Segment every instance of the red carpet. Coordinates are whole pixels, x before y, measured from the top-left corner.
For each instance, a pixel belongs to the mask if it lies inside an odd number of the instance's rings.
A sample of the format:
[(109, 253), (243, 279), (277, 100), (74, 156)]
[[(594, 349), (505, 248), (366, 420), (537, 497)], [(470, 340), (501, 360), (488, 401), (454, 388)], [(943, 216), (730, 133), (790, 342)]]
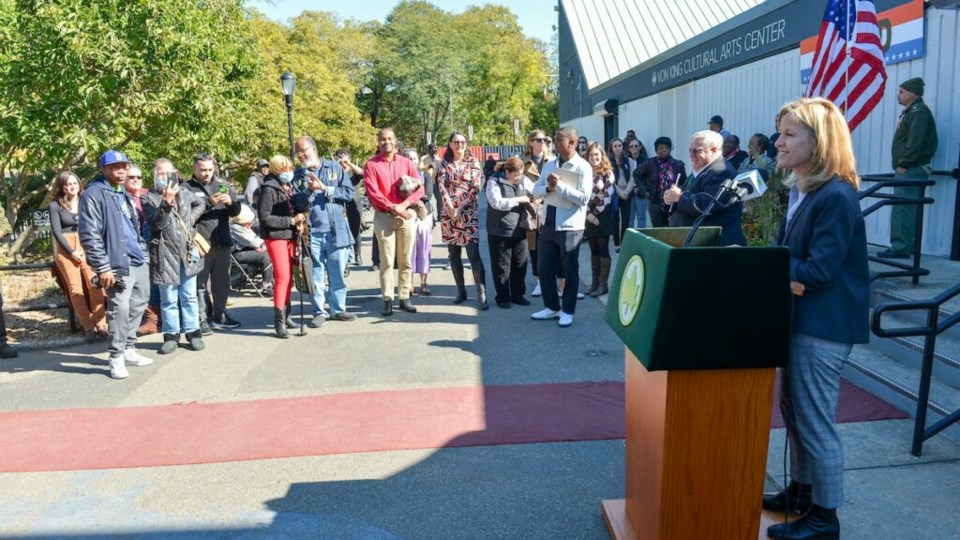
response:
[[(162, 466), (378, 451), (466, 446), (618, 439), (623, 437), (623, 385), (619, 382), (582, 383), (442, 388), (369, 392), (237, 402), (197, 403), (106, 409), (73, 409), (0, 413), (0, 472), (52, 471)], [(848, 422), (907, 417), (904, 413), (845, 381), (841, 391), (839, 421)], [(777, 411), (774, 425), (782, 425)]]

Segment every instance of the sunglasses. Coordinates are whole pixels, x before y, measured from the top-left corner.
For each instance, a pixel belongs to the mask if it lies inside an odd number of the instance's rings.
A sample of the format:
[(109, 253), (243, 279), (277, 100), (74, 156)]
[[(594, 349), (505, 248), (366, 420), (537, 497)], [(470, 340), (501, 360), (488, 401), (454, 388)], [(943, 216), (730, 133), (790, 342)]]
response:
[(142, 176), (133, 175), (129, 175), (128, 174), (127, 179), (142, 179)]
[(534, 138), (529, 140), (532, 142), (534, 142), (545, 143), (549, 141), (549, 139), (545, 138)]

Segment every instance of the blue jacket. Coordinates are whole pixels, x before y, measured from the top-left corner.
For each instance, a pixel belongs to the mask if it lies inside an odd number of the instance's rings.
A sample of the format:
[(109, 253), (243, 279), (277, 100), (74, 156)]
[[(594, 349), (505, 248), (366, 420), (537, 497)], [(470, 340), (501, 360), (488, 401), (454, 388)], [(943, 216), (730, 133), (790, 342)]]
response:
[[(670, 226), (690, 227), (711, 202), (710, 198), (718, 195), (723, 181), (734, 178), (736, 172), (724, 159), (720, 158), (711, 163), (698, 177), (688, 176), (681, 198), (676, 203), (674, 211), (670, 218)], [(718, 205), (711, 211), (711, 215), (704, 219), (701, 226), (720, 226), (722, 230), (719, 242), (721, 246), (737, 244), (743, 246), (748, 245), (741, 227), (742, 203), (738, 202), (726, 208), (722, 208)], [(728, 198), (724, 197), (721, 202), (726, 203)]]
[[(131, 261), (136, 262), (138, 254), (141, 264), (148, 262), (146, 241), (141, 236), (136, 208), (132, 196), (122, 189), (118, 190), (113, 188), (102, 175), (98, 175), (84, 190), (80, 198), (78, 224), (78, 235), (89, 265), (98, 274), (112, 270), (117, 276), (128, 276)], [(127, 243), (128, 227), (132, 227), (133, 246)], [(135, 251), (138, 244), (141, 252), (131, 257), (130, 253)], [(123, 223), (124, 219), (129, 220), (128, 224)]]
[(295, 171), (293, 185), (305, 193), (309, 193), (309, 199), (311, 208), (309, 216), (311, 231), (328, 227), (333, 236), (334, 245), (337, 249), (354, 245), (354, 238), (350, 230), (346, 212), (346, 204), (354, 199), (355, 189), (348, 175), (339, 164), (326, 160), (321, 160), (320, 168), (309, 168), (327, 186), (326, 190), (309, 191), (306, 175), (307, 168), (300, 168)]
[(805, 285), (805, 294), (794, 298), (793, 319), (793, 331), (833, 341), (845, 343), (867, 343), (869, 336), (869, 301), (870, 291), (865, 228), (857, 194), (852, 186), (835, 177), (815, 191), (808, 193), (798, 206), (789, 222), (785, 218), (781, 225), (778, 244), (789, 247), (791, 254), (790, 271), (791, 279)]

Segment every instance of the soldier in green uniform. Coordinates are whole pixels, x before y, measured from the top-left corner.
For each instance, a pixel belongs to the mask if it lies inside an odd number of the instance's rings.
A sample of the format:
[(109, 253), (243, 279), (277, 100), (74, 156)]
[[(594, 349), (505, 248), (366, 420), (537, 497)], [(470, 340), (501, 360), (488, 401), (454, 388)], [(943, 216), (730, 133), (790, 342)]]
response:
[[(897, 100), (905, 108), (899, 117), (892, 145), (892, 165), (896, 172), (898, 178), (913, 179), (927, 179), (932, 169), (931, 162), (938, 145), (938, 141), (934, 117), (922, 98), (924, 91), (924, 81), (920, 78), (912, 78), (900, 84)], [(896, 205), (892, 207), (891, 220), (890, 249), (877, 253), (880, 258), (908, 258), (912, 256), (916, 237), (916, 227), (917, 209), (916, 205)], [(919, 196), (919, 188), (905, 187), (896, 187), (893, 192), (897, 195), (915, 197)]]
[[(0, 290), (0, 358), (13, 358), (18, 356), (18, 352), (12, 347), (8, 343), (5, 321), (3, 313), (3, 303), (2, 290)], [(13, 231), (2, 207), (0, 208), (0, 239)]]

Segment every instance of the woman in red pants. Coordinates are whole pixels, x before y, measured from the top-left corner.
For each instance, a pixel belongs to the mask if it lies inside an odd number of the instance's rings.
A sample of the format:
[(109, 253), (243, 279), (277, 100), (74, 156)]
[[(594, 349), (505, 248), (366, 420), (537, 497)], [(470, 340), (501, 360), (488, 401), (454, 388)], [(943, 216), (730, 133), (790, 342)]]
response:
[(274, 293), (274, 324), (277, 338), (289, 338), (287, 327), (293, 325), (289, 319), (292, 284), (292, 270), (295, 265), (296, 244), (299, 227), (304, 226), (305, 214), (295, 212), (294, 197), (298, 194), (292, 184), (294, 167), (292, 162), (287, 156), (277, 155), (270, 160), (270, 170), (262, 184), (258, 210), (260, 225), (260, 235), (264, 240), (268, 254), (273, 265), (275, 278)]

